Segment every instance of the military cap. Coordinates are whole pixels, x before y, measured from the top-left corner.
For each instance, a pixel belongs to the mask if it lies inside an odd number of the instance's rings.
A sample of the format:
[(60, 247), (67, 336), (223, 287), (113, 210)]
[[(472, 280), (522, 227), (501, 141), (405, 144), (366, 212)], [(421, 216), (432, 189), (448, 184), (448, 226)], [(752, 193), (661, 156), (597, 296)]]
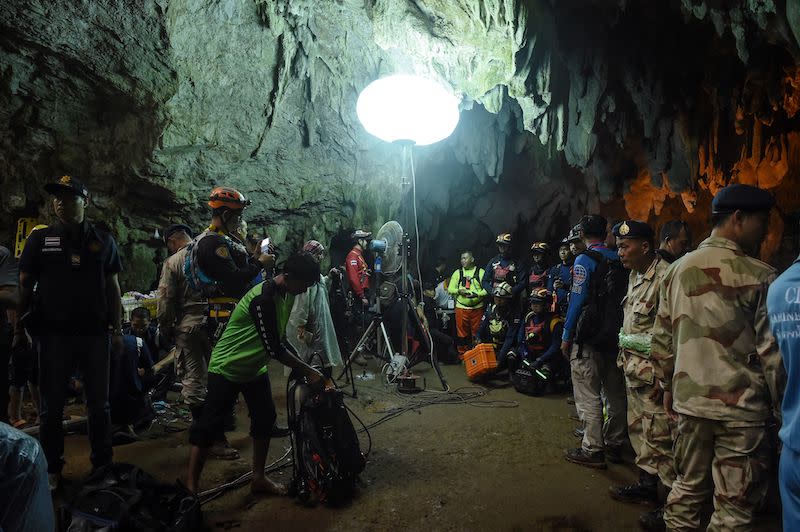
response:
[(654, 230), (646, 223), (634, 220), (625, 220), (613, 226), (612, 231), (615, 237), (626, 239), (650, 239), (654, 238)]
[(580, 228), (584, 233), (595, 234), (603, 234), (606, 232), (607, 222), (606, 218), (600, 215), (592, 214), (582, 216), (579, 224)]
[(163, 238), (165, 242), (175, 234), (182, 231), (187, 234), (190, 238), (193, 237), (192, 231), (187, 225), (181, 224), (172, 224), (163, 229)]
[(737, 210), (752, 211), (767, 211), (775, 206), (775, 200), (773, 196), (770, 192), (753, 186), (741, 184), (732, 184), (721, 189), (714, 197), (712, 201), (712, 214), (719, 214), (730, 213)]
[(69, 175), (63, 175), (55, 182), (49, 183), (44, 186), (45, 191), (54, 195), (65, 191), (86, 198), (90, 197), (87, 187), (80, 181)]

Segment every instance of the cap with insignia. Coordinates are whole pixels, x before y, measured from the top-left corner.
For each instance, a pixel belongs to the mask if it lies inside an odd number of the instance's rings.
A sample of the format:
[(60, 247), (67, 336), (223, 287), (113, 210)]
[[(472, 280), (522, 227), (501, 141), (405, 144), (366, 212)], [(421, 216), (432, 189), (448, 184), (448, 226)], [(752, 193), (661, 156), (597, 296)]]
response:
[(771, 193), (762, 189), (748, 185), (740, 184), (733, 184), (725, 187), (718, 191), (712, 201), (712, 214), (720, 214), (731, 213), (737, 210), (750, 211), (767, 211), (775, 206), (775, 199)]
[(65, 191), (88, 199), (89, 193), (87, 187), (80, 181), (69, 175), (63, 175), (55, 182), (49, 183), (44, 186), (45, 191), (54, 195)]
[(613, 226), (612, 232), (617, 238), (640, 239), (650, 239), (654, 238), (654, 230), (646, 223), (634, 220), (625, 220)]

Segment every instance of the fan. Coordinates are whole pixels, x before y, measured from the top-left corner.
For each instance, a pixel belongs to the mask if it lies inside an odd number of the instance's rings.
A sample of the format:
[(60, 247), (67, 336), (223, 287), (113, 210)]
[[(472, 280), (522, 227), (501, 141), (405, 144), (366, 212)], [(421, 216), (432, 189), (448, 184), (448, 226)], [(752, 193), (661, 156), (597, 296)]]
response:
[(375, 239), (370, 242), (370, 249), (381, 253), (382, 257), (382, 272), (386, 275), (393, 275), (402, 269), (402, 255), (403, 229), (397, 221), (387, 221), (379, 230), (376, 235)]

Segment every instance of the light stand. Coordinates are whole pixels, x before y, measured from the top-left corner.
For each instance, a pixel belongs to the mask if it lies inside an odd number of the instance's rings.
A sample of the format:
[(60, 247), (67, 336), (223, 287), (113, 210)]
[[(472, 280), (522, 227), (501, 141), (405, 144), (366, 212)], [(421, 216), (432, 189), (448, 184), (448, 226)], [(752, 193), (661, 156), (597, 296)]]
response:
[[(451, 135), (459, 121), (459, 99), (450, 91), (434, 81), (414, 76), (401, 74), (381, 78), (369, 84), (359, 95), (356, 108), (358, 118), (369, 133), (387, 142), (399, 145), (402, 151), (401, 170), (401, 205), (400, 222), (403, 232), (400, 245), (401, 265), (400, 269), (401, 277), (400, 288), (396, 303), (402, 305), (401, 345), (400, 350), (402, 357), (399, 362), (389, 359), (396, 379), (402, 375), (409, 377), (406, 365), (410, 361), (408, 340), (409, 320), (408, 311), (416, 312), (409, 298), (408, 261), (410, 242), (407, 231), (409, 224), (407, 203), (409, 192), (415, 193), (413, 162), (411, 150), (415, 146), (429, 145), (440, 141)], [(446, 385), (432, 354), (432, 362), (446, 389)], [(380, 327), (387, 344), (389, 339), (381, 318)], [(381, 351), (379, 333), (378, 337), (379, 355)], [(352, 361), (352, 354), (346, 368)], [(417, 231), (415, 211), (415, 231)], [(419, 235), (415, 233), (418, 242)]]

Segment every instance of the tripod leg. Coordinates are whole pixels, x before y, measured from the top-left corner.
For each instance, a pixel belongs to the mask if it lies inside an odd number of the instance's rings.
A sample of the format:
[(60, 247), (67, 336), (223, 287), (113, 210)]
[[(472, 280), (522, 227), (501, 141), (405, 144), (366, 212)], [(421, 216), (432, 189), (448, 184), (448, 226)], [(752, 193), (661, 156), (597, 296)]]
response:
[(337, 380), (341, 379), (350, 367), (355, 358), (358, 354), (359, 350), (367, 341), (375, 329), (375, 321), (373, 321), (366, 330), (350, 355), (337, 379)]

